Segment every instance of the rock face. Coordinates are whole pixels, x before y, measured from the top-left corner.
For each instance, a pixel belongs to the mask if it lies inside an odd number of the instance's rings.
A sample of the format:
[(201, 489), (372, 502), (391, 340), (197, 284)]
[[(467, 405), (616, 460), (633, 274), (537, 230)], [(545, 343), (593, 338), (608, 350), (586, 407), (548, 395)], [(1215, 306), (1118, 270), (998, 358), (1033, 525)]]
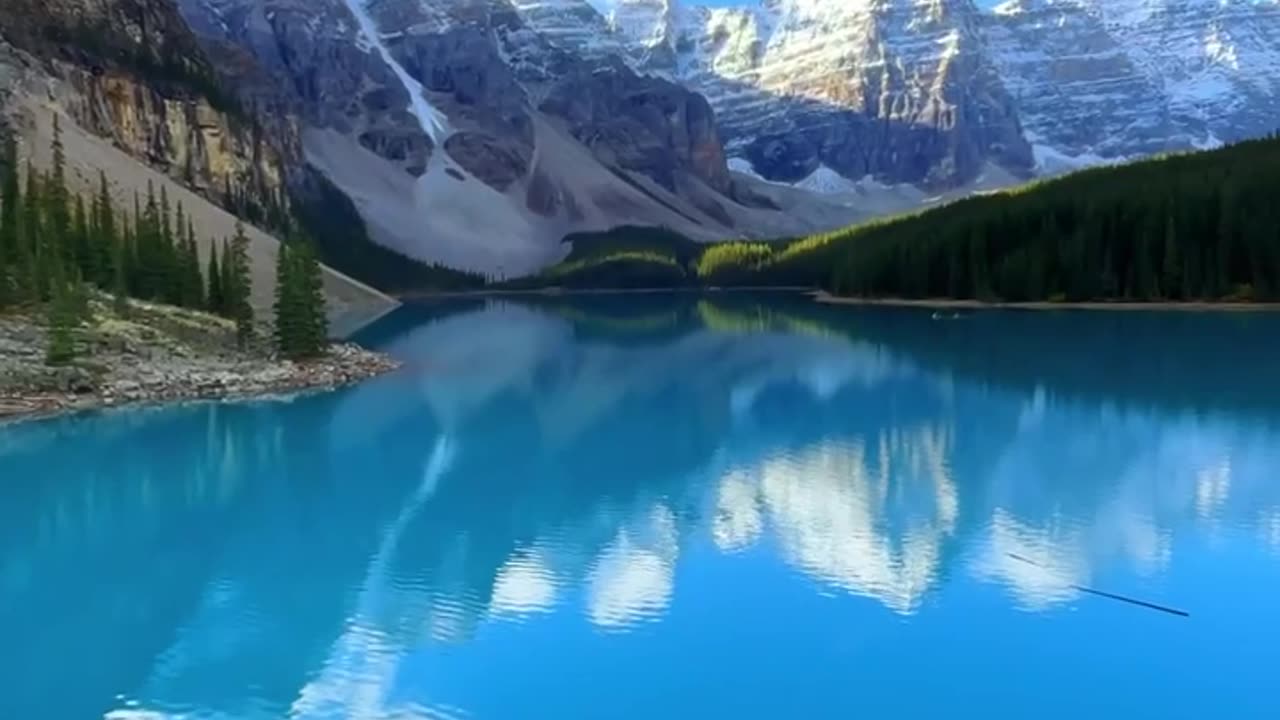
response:
[(991, 54), (1016, 101), (1041, 168), (1053, 171), (1055, 162), (1085, 163), (1138, 156), (1161, 151), (1210, 147), (1271, 132), (1280, 124), (1280, 78), (1274, 70), (1280, 62), (1280, 4), (1272, 1), (1228, 0), (1013, 0), (997, 7), (985, 20)]
[(222, 90), (216, 72), (170, 0), (8, 0), (0, 6), (0, 30), (7, 42), (45, 62), (45, 70), (62, 81), (63, 96), (57, 101), (80, 126), (109, 139), (122, 150), (219, 203), (229, 190), (262, 213), (268, 198), (275, 203), (283, 196), (288, 166), (301, 155), (296, 132), (285, 123), (268, 135), (236, 97)]
[(639, 72), (609, 29), (606, 19), (584, 0), (533, 3), (529, 0), (181, 0), (180, 8), (211, 54), (243, 53), (255, 60), (242, 84), (255, 93), (275, 92), (303, 125), (305, 157), (355, 200), (376, 240), (417, 258), (502, 275), (530, 271), (559, 259), (565, 251), (559, 241), (568, 233), (630, 223), (669, 226), (703, 239), (797, 231), (813, 227), (812, 220), (791, 216), (731, 175), (713, 109), (704, 97), (669, 79)]
[(990, 161), (1018, 174), (1028, 174), (1032, 164), (1030, 148), (1022, 136), (1016, 109), (985, 51), (980, 14), (969, 0), (862, 0), (826, 4), (812, 0), (771, 0), (741, 8), (678, 7), (674, 0), (622, 0), (611, 15), (614, 28), (634, 47), (630, 55), (646, 67), (673, 76), (707, 94), (718, 114), (732, 154), (747, 159), (755, 172), (774, 181), (797, 182), (825, 168), (852, 180), (870, 176), (883, 182), (952, 187), (973, 180)]
[[(991, 10), (966, 0), (755, 0), (752, 4), (714, 8), (679, 0), (611, 0), (605, 15), (589, 0), (53, 0), (52, 5), (157, 7), (174, 1), (203, 51), (255, 112), (263, 134), (283, 139), (267, 146), (198, 110), (134, 103), (137, 115), (181, 118), (176, 127), (207, 127), (232, 156), (257, 158), (234, 172), (269, 188), (274, 164), (310, 163), (353, 199), (376, 240), (413, 257), (500, 276), (526, 272), (560, 259), (565, 234), (626, 224), (663, 225), (700, 239), (795, 234), (1073, 167), (1163, 151), (1207, 146), (1274, 130), (1280, 94), (1280, 0), (1011, 0)], [(195, 166), (197, 187), (227, 162), (203, 158), (214, 138), (188, 132), (160, 154), (176, 167)], [(115, 131), (137, 124), (118, 101), (104, 106)], [(91, 75), (88, 97), (104, 96), (112, 85)], [(169, 12), (158, 26), (191, 42)]]
[(628, 61), (705, 93), (720, 116), (730, 155), (770, 179), (790, 182), (818, 171), (856, 180), (866, 174), (886, 182), (957, 186), (974, 176), (988, 162), (1022, 175), (1162, 151), (1206, 147), (1275, 130), (1280, 86), (1280, 4), (1273, 0), (1011, 0), (991, 10), (981, 10), (970, 0), (763, 0), (738, 8), (708, 8), (675, 0), (616, 0), (609, 19), (613, 34), (624, 42)]

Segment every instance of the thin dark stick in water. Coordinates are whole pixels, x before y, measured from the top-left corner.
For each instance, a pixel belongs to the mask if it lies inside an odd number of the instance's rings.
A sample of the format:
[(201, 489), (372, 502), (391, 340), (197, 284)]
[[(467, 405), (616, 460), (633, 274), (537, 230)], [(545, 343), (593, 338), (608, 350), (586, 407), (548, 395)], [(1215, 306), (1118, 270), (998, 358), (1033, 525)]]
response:
[[(1182, 617), (1190, 617), (1189, 612), (1129, 597), (1111, 593), (1071, 583), (1065, 583), (1071, 588), (1077, 591), (1119, 601)], [(1014, 553), (1006, 553), (1009, 557), (1022, 562), (1046, 569), (1047, 566), (1025, 557)]]

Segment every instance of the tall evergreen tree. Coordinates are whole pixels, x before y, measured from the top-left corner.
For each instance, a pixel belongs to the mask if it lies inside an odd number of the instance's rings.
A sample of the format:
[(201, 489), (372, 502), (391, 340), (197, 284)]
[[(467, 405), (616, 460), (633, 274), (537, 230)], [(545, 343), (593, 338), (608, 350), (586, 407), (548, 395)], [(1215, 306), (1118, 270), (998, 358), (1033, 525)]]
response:
[(186, 234), (182, 246), (181, 262), (182, 284), (182, 305), (194, 309), (204, 307), (206, 297), (194, 226), (188, 217), (186, 228)]
[(232, 257), (230, 239), (223, 239), (220, 260), (221, 279), (220, 283), (223, 305), (223, 316), (229, 318), (234, 317), (233, 307), (234, 303), (234, 287), (235, 281), (233, 275), (234, 271), (231, 262)]
[(303, 336), (302, 349), (306, 357), (318, 356), (323, 353), (328, 342), (328, 327), (327, 310), (323, 287), (323, 275), (315, 250), (309, 240), (303, 239), (297, 257), (297, 273), (300, 287), (301, 309), (305, 332)]
[(277, 350), (283, 356), (292, 358), (296, 355), (300, 337), (299, 297), (299, 285), (297, 281), (292, 249), (295, 244), (291, 241), (281, 242), (277, 252), (274, 297), (274, 336)]
[(172, 210), (169, 200), (166, 187), (162, 185), (160, 189), (160, 210), (158, 231), (157, 258), (158, 297), (165, 302), (175, 305), (181, 305), (181, 282), (179, 242), (180, 230), (175, 234)]
[(320, 266), (308, 240), (296, 235), (280, 245), (277, 259), (275, 301), (275, 339), (280, 355), (294, 359), (312, 358), (322, 354), (327, 343), (327, 324)]
[(114, 287), (116, 272), (115, 264), (116, 259), (117, 231), (115, 213), (105, 172), (99, 172), (99, 188), (94, 201), (94, 218), (92, 234), (91, 263), (92, 268), (91, 280), (104, 289)]
[(89, 219), (82, 196), (76, 195), (73, 207), (72, 221), (69, 242), (65, 245), (68, 249), (67, 255), (70, 266), (76, 268), (84, 278), (92, 277), (94, 270), (94, 265), (91, 253), (91, 245)]
[(113, 309), (118, 317), (127, 317), (129, 313), (129, 293), (128, 273), (129, 263), (128, 258), (129, 234), (126, 228), (116, 240), (113, 246), (112, 273), (111, 290), (114, 296), (113, 301)]
[(46, 362), (51, 365), (65, 364), (74, 359), (76, 353), (74, 333), (78, 320), (73, 293), (66, 282), (59, 278), (51, 284), (52, 297), (47, 307), (48, 333), (48, 343), (46, 353)]
[(131, 297), (145, 297), (145, 279), (144, 274), (140, 267), (141, 248), (142, 242), (140, 238), (144, 221), (144, 215), (141, 209), (139, 194), (135, 190), (132, 216), (122, 221), (122, 236), (126, 241), (124, 245), (125, 250), (124, 259), (126, 266), (126, 277)]
[(6, 137), (0, 159), (0, 220), (0, 309), (18, 302), (18, 259), (17, 244), (21, 234), (19, 227), (19, 215), (22, 203), (20, 185), (17, 168), (17, 146), (12, 137)]
[(229, 255), (224, 258), (224, 273), (228, 273), (229, 281), (224, 288), (227, 298), (231, 319), (235, 321), (237, 330), (237, 338), (242, 348), (247, 346), (252, 337), (254, 317), (250, 299), (251, 288), (250, 269), (248, 253), (249, 241), (242, 223), (237, 222), (235, 234), (229, 245)]
[(211, 242), (206, 276), (207, 280), (207, 298), (206, 307), (210, 312), (221, 315), (225, 314), (225, 303), (223, 287), (223, 274), (220, 268), (218, 258), (219, 254), (217, 242)]
[(34, 299), (44, 300), (49, 298), (49, 280), (52, 274), (51, 257), (45, 241), (47, 234), (44, 227), (45, 212), (40, 175), (29, 160), (26, 167), (26, 187), (23, 196), (22, 225), (25, 236), (22, 241), (25, 253), (29, 255), (30, 284), (34, 290)]
[(145, 203), (141, 216), (136, 216), (135, 223), (138, 282), (137, 295), (142, 298), (152, 300), (159, 299), (163, 291), (163, 264), (160, 247), (160, 209), (154, 186), (149, 181)]
[(69, 197), (66, 181), (66, 160), (59, 117), (55, 112), (53, 119), (52, 166), (44, 188), (44, 199), (47, 206), (46, 213), (47, 223), (45, 231), (50, 252), (62, 255), (63, 262), (69, 257), (72, 243), (68, 240), (71, 233), (71, 219)]

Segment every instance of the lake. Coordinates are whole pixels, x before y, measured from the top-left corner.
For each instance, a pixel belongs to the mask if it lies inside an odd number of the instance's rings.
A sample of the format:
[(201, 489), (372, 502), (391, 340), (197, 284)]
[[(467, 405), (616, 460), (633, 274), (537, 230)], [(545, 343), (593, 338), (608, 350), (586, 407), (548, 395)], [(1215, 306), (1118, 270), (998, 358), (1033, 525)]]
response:
[(1280, 314), (964, 312), (818, 306), (798, 297), (715, 294), (442, 301), (403, 307), (356, 338), (405, 360), (404, 370), (349, 389), (282, 399), (113, 411), (0, 428), (0, 719), (523, 718), (1280, 718)]

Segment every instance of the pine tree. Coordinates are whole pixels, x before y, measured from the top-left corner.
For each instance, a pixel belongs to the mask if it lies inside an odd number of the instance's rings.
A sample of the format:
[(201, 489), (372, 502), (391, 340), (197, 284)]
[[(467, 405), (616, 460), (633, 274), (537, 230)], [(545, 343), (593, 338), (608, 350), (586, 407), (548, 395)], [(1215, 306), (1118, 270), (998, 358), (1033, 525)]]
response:
[(160, 186), (160, 210), (158, 232), (157, 257), (158, 298), (167, 303), (174, 305), (181, 305), (181, 285), (178, 241), (174, 229), (172, 210), (169, 200), (166, 187)]
[(51, 365), (65, 364), (74, 359), (76, 353), (74, 331), (78, 322), (74, 299), (70, 289), (65, 281), (59, 279), (51, 284), (52, 296), (47, 310), (48, 324), (48, 344), (46, 352), (46, 362)]
[(300, 337), (299, 296), (292, 250), (294, 243), (288, 240), (279, 245), (276, 261), (276, 285), (274, 291), (274, 311), (275, 317), (274, 336), (277, 349), (281, 356), (292, 358), (296, 355)]
[(122, 222), (122, 236), (126, 241), (124, 245), (125, 250), (124, 259), (126, 263), (126, 278), (131, 296), (141, 298), (145, 296), (145, 279), (140, 260), (143, 251), (141, 247), (143, 243), (141, 238), (144, 215), (141, 210), (139, 195), (134, 192), (133, 215)]
[(70, 265), (78, 270), (83, 277), (92, 277), (94, 271), (90, 248), (90, 237), (89, 220), (82, 196), (76, 195), (72, 223), (69, 241), (66, 245), (68, 251)]
[(127, 317), (129, 313), (128, 256), (129, 233), (125, 231), (114, 243), (112, 264), (113, 274), (111, 285), (113, 296), (113, 309), (118, 317)]
[(89, 288), (78, 268), (73, 268), (70, 275), (69, 292), (69, 297), (71, 305), (77, 318), (77, 322), (82, 321), (88, 321), (92, 319), (91, 300)]
[(3, 171), (0, 181), (0, 309), (18, 302), (18, 284), (17, 243), (21, 236), (19, 214), (21, 207), (21, 193), (17, 170), (17, 146), (12, 137), (6, 137), (3, 152), (0, 156), (0, 167)]
[(45, 183), (45, 201), (47, 205), (46, 216), (48, 220), (46, 231), (51, 252), (70, 254), (71, 243), (69, 239), (71, 229), (69, 195), (66, 184), (66, 160), (59, 117), (55, 112), (53, 116), (52, 165), (50, 174)]
[(294, 359), (305, 359), (323, 354), (328, 332), (320, 266), (308, 240), (299, 236), (294, 236), (280, 246), (277, 259), (275, 302), (276, 325), (275, 330), (276, 345), (281, 355)]
[(91, 248), (92, 266), (91, 280), (103, 288), (114, 287), (116, 276), (116, 259), (117, 232), (115, 215), (106, 174), (100, 171), (98, 192), (94, 202), (94, 217)]
[(224, 258), (224, 270), (230, 279), (225, 288), (231, 319), (235, 321), (237, 330), (237, 338), (241, 348), (246, 348), (253, 335), (253, 311), (250, 302), (251, 283), (248, 253), (249, 241), (242, 223), (237, 222), (235, 234), (230, 243), (228, 251), (229, 255)]
[(212, 242), (210, 246), (206, 277), (208, 286), (206, 307), (210, 312), (220, 315), (225, 314), (225, 304), (223, 286), (223, 275), (218, 263), (218, 243)]
[(140, 298), (152, 300), (158, 299), (163, 291), (163, 271), (160, 246), (160, 212), (154, 185), (149, 182), (145, 204), (141, 215), (135, 216), (135, 223), (138, 283), (137, 293)]
[(50, 262), (50, 255), (44, 243), (44, 211), (40, 178), (33, 165), (28, 161), (26, 168), (26, 188), (23, 196), (24, 206), (21, 212), (25, 237), (21, 241), (24, 254), (29, 255), (29, 275), (34, 300), (49, 299), (49, 279), (52, 273)]
[(195, 309), (203, 307), (205, 302), (205, 291), (194, 227), (189, 218), (186, 225), (186, 236), (182, 246), (181, 263), (182, 271), (182, 306)]
[(233, 306), (234, 302), (234, 283), (231, 248), (229, 239), (223, 239), (220, 262), (221, 276), (220, 284), (223, 304), (223, 317), (234, 318)]
[(328, 328), (327, 311), (323, 287), (323, 275), (314, 249), (309, 241), (303, 240), (297, 254), (295, 273), (298, 277), (301, 312), (304, 330), (301, 347), (304, 357), (312, 357), (323, 354), (328, 341)]

